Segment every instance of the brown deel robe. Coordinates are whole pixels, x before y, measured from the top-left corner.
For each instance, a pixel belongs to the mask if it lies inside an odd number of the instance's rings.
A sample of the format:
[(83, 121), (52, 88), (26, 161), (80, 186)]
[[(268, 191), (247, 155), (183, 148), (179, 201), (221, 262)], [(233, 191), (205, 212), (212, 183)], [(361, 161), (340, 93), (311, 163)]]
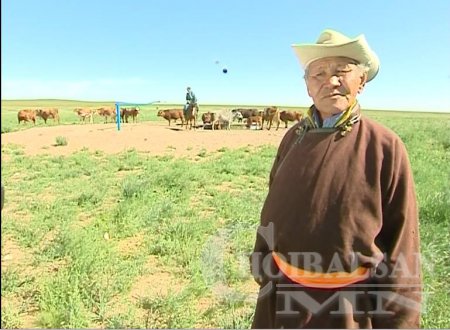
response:
[[(261, 286), (252, 327), (257, 328), (418, 328), (420, 316), (421, 284), (419, 253), (418, 214), (413, 177), (405, 147), (397, 135), (375, 122), (363, 116), (344, 137), (336, 129), (310, 129), (297, 144), (300, 135), (298, 129), (302, 123), (297, 124), (287, 132), (280, 145), (270, 175), (269, 191), (261, 213), (261, 220), (251, 261), (253, 275)], [(272, 250), (277, 251), (291, 264), (308, 270), (304, 255), (313, 252), (320, 255), (320, 261), (312, 271), (321, 270), (325, 273), (340, 271), (350, 272), (362, 265), (371, 268), (371, 276), (362, 282), (342, 288), (333, 289), (311, 288), (295, 283), (279, 272), (270, 255)]]

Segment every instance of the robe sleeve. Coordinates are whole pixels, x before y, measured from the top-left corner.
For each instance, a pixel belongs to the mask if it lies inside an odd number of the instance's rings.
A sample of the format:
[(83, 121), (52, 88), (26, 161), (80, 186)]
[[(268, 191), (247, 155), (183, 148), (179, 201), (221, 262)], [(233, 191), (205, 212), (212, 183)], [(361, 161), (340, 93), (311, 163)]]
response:
[[(255, 244), (254, 247), (253, 252), (250, 256), (250, 270), (256, 282), (261, 285), (269, 280), (263, 275), (266, 273), (263, 269), (263, 262), (267, 262), (264, 267), (270, 267), (271, 269), (275, 269), (275, 265), (267, 257), (271, 251), (271, 247), (268, 246), (267, 241), (268, 241), (267, 237), (271, 232), (270, 224), (264, 223), (261, 221), (257, 231)], [(269, 190), (278, 169), (284, 158), (289, 151), (297, 136), (298, 136), (295, 132), (299, 124), (295, 124), (286, 134), (279, 145), (269, 176)]]
[(295, 142), (295, 139), (299, 136), (295, 133), (300, 124), (296, 124), (287, 132), (285, 136), (282, 140), (278, 148), (269, 176), (269, 189), (271, 185), (280, 165), (292, 146)]
[(418, 211), (413, 177), (406, 149), (400, 140), (395, 140), (392, 147), (392, 154), (386, 158), (381, 177), (381, 186), (383, 190), (383, 222), (381, 230), (376, 239), (376, 243), (384, 254), (384, 261), (378, 266), (375, 278), (376, 290), (376, 311), (380, 313), (373, 319), (373, 328), (420, 328), (420, 310), (422, 286), (422, 281), (420, 267), (420, 241), (418, 229)]

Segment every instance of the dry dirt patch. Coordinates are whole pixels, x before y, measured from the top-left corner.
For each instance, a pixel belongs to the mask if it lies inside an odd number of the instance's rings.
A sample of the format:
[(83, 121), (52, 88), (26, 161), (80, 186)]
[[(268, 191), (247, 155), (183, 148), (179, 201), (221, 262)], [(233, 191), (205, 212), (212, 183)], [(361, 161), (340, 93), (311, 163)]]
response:
[[(101, 151), (112, 154), (132, 149), (157, 155), (192, 156), (202, 151), (212, 152), (224, 148), (236, 148), (248, 146), (258, 146), (268, 144), (278, 146), (287, 129), (266, 131), (268, 130), (259, 131), (236, 128), (229, 130), (186, 130), (174, 124), (170, 127), (166, 123), (144, 122), (146, 123), (128, 124), (122, 125), (119, 132), (115, 124), (64, 125), (45, 127), (35, 127), (27, 130), (2, 134), (2, 145), (15, 144), (23, 146), (25, 154), (30, 155), (48, 154), (53, 155), (67, 155), (85, 148), (91, 151)], [(59, 135), (67, 139), (68, 144), (64, 146), (56, 146), (56, 139)]]

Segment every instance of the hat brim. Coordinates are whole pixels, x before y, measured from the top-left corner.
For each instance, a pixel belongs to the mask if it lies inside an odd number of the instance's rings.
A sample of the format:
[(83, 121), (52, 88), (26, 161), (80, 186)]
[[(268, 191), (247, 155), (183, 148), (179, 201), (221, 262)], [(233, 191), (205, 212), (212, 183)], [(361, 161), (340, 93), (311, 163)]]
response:
[(355, 60), (359, 63), (369, 67), (367, 81), (372, 80), (377, 74), (379, 70), (379, 60), (376, 54), (369, 47), (364, 37), (362, 35), (346, 43), (338, 44), (293, 44), (292, 46), (297, 57), (304, 70), (312, 62), (319, 59), (329, 57), (347, 57)]

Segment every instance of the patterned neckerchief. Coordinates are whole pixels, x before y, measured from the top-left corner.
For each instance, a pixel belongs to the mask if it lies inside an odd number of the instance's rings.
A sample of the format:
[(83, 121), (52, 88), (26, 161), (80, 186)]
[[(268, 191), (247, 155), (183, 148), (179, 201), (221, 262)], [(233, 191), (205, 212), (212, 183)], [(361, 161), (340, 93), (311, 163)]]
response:
[[(331, 128), (339, 129), (344, 137), (346, 132), (350, 132), (352, 126), (360, 120), (361, 116), (359, 103), (355, 99), (355, 102), (345, 111), (339, 115), (334, 124)], [(313, 129), (320, 128), (320, 124), (318, 118), (318, 111), (314, 104), (308, 110), (305, 115), (304, 124), (304, 129), (308, 130)]]

